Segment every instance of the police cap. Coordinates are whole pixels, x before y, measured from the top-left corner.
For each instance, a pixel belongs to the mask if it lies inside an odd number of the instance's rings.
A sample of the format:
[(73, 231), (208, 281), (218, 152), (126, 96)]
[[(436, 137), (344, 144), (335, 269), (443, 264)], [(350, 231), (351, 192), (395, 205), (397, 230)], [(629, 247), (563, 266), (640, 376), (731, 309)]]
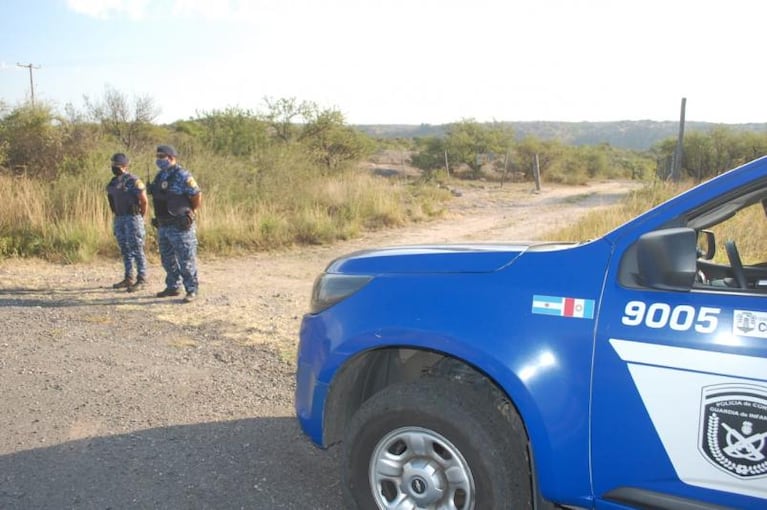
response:
[(175, 158), (179, 155), (176, 150), (173, 146), (169, 145), (158, 145), (156, 151), (158, 156), (167, 156)]
[(115, 166), (127, 166), (129, 163), (129, 158), (123, 153), (115, 153), (111, 158), (111, 163)]

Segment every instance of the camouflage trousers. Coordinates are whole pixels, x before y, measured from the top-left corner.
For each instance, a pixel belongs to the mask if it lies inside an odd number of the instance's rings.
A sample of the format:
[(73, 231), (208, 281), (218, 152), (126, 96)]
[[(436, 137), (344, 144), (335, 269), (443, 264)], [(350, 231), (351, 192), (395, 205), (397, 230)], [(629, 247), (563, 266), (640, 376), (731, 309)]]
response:
[(119, 246), (124, 265), (125, 278), (132, 278), (133, 274), (134, 266), (138, 277), (146, 278), (147, 268), (147, 260), (145, 252), (145, 227), (142, 215), (127, 215), (125, 216), (115, 216), (113, 223), (113, 232)]
[(196, 229), (194, 225), (188, 229), (182, 229), (173, 225), (159, 226), (157, 236), (162, 265), (166, 273), (165, 285), (168, 289), (178, 289), (182, 282), (187, 293), (192, 292), (197, 292), (198, 286), (198, 280), (196, 264), (196, 256), (197, 246)]

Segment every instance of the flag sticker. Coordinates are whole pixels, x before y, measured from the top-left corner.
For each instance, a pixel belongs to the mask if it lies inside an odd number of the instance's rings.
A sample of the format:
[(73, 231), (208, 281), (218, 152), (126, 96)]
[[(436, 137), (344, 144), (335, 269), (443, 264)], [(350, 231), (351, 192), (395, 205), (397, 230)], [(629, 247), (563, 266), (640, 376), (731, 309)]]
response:
[(577, 298), (538, 295), (534, 295), (532, 303), (532, 314), (538, 314), (593, 319), (594, 313), (594, 300)]

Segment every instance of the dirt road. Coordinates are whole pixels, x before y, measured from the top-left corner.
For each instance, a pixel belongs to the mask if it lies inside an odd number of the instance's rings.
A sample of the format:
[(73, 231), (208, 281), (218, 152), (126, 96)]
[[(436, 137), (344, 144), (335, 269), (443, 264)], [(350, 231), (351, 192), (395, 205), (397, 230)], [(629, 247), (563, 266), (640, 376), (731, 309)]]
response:
[(445, 219), (392, 231), (369, 233), (359, 239), (330, 246), (306, 247), (233, 259), (204, 259), (199, 262), (200, 298), (192, 304), (153, 297), (163, 287), (161, 266), (152, 264), (148, 291), (133, 294), (111, 290), (111, 284), (122, 277), (119, 260), (72, 266), (13, 260), (0, 263), (0, 378), (3, 388), (0, 398), (0, 509), (54, 508), (171, 508), (340, 509), (340, 493), (333, 455), (316, 449), (301, 435), (293, 417), (294, 359), (301, 314), (305, 312), (313, 279), (331, 259), (349, 251), (372, 246), (450, 242), (536, 239), (546, 230), (560, 228), (590, 210), (611, 205), (633, 186), (629, 183), (605, 182), (577, 188), (549, 187), (535, 195), (528, 183), (468, 189), (452, 201)]

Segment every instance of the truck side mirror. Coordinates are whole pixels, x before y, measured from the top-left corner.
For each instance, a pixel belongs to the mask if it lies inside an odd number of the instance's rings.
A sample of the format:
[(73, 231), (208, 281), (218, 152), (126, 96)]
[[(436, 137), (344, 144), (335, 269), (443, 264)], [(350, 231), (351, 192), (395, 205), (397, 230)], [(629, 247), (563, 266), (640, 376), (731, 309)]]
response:
[(714, 233), (708, 230), (702, 230), (698, 232), (697, 239), (697, 257), (706, 260), (711, 260), (714, 258), (716, 251), (716, 245)]
[(694, 229), (688, 228), (672, 228), (647, 233), (641, 236), (637, 242), (637, 279), (643, 286), (664, 290), (689, 291), (694, 283), (697, 270), (697, 235)]

